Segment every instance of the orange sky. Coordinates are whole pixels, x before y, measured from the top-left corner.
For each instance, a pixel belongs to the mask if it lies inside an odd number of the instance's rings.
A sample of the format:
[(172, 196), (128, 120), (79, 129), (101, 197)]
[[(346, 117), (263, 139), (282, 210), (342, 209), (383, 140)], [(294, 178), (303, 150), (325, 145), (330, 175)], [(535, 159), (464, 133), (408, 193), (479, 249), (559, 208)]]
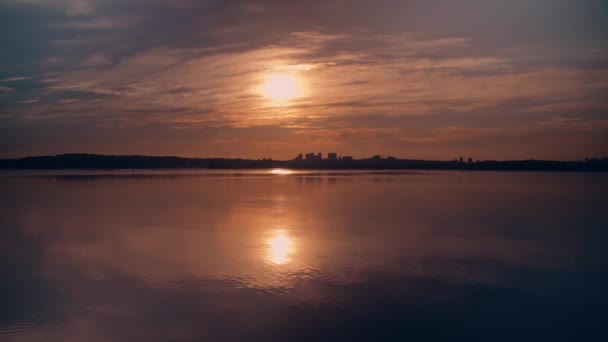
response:
[[(301, 152), (337, 152), (361, 157), (384, 153), (405, 158), (451, 159), (461, 156), (488, 159), (538, 158), (569, 159), (608, 155), (608, 82), (607, 5), (598, 1), (462, 1), (458, 5), (448, 1), (326, 1), (294, 2), (260, 1), (123, 1), (67, 0), (49, 3), (35, 0), (8, 0), (0, 12), (0, 49), (7, 52), (0, 60), (0, 157), (80, 152), (122, 154), (291, 158)], [(297, 91), (288, 82), (274, 92), (290, 94), (279, 101), (264, 86), (275, 75), (296, 80)]]

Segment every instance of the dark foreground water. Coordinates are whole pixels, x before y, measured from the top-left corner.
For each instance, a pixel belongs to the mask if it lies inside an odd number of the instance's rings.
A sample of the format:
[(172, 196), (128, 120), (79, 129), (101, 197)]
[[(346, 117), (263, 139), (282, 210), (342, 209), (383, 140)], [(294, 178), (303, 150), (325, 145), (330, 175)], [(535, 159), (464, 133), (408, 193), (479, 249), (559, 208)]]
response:
[(295, 341), (344, 340), (539, 341), (605, 341), (608, 334), (608, 174), (449, 172), (396, 173), (370, 172), (317, 172), (282, 174), (265, 171), (5, 172), (0, 175), (0, 340), (15, 341)]

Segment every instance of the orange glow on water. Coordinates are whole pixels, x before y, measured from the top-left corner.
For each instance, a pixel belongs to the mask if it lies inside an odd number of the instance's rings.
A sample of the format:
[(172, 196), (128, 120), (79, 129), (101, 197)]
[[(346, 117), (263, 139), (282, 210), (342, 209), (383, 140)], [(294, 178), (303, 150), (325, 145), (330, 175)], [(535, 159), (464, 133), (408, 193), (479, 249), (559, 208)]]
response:
[(278, 229), (273, 232), (272, 235), (268, 241), (268, 254), (267, 259), (271, 262), (275, 264), (280, 265), (290, 262), (292, 255), (295, 251), (293, 240), (284, 229)]
[(282, 175), (292, 174), (294, 172), (292, 171), (287, 169), (283, 169), (277, 168), (278, 169), (273, 169), (269, 172), (271, 172), (271, 174)]

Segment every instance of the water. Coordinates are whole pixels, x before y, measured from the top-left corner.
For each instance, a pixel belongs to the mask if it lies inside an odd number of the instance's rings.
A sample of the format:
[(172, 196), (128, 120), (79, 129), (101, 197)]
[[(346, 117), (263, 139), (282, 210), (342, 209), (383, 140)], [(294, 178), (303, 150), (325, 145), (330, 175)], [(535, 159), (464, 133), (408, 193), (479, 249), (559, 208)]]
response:
[(65, 341), (386, 340), (476, 340), (493, 341), (558, 340), (601, 340), (605, 333), (608, 278), (608, 174), (452, 172), (360, 172), (178, 171), (92, 171), (6, 172), (0, 174), (0, 341)]

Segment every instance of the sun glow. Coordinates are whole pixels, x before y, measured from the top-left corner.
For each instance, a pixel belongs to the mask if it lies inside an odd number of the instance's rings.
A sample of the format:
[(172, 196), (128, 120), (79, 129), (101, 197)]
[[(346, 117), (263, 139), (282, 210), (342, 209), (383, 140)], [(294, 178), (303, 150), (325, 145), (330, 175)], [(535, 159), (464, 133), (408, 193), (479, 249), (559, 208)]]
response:
[(266, 97), (276, 101), (286, 101), (302, 95), (302, 88), (300, 80), (296, 76), (285, 73), (271, 73), (267, 75), (265, 80), (261, 87), (261, 93)]
[(288, 175), (293, 173), (293, 171), (287, 169), (276, 168), (274, 169), (270, 170), (271, 174), (280, 175)]

